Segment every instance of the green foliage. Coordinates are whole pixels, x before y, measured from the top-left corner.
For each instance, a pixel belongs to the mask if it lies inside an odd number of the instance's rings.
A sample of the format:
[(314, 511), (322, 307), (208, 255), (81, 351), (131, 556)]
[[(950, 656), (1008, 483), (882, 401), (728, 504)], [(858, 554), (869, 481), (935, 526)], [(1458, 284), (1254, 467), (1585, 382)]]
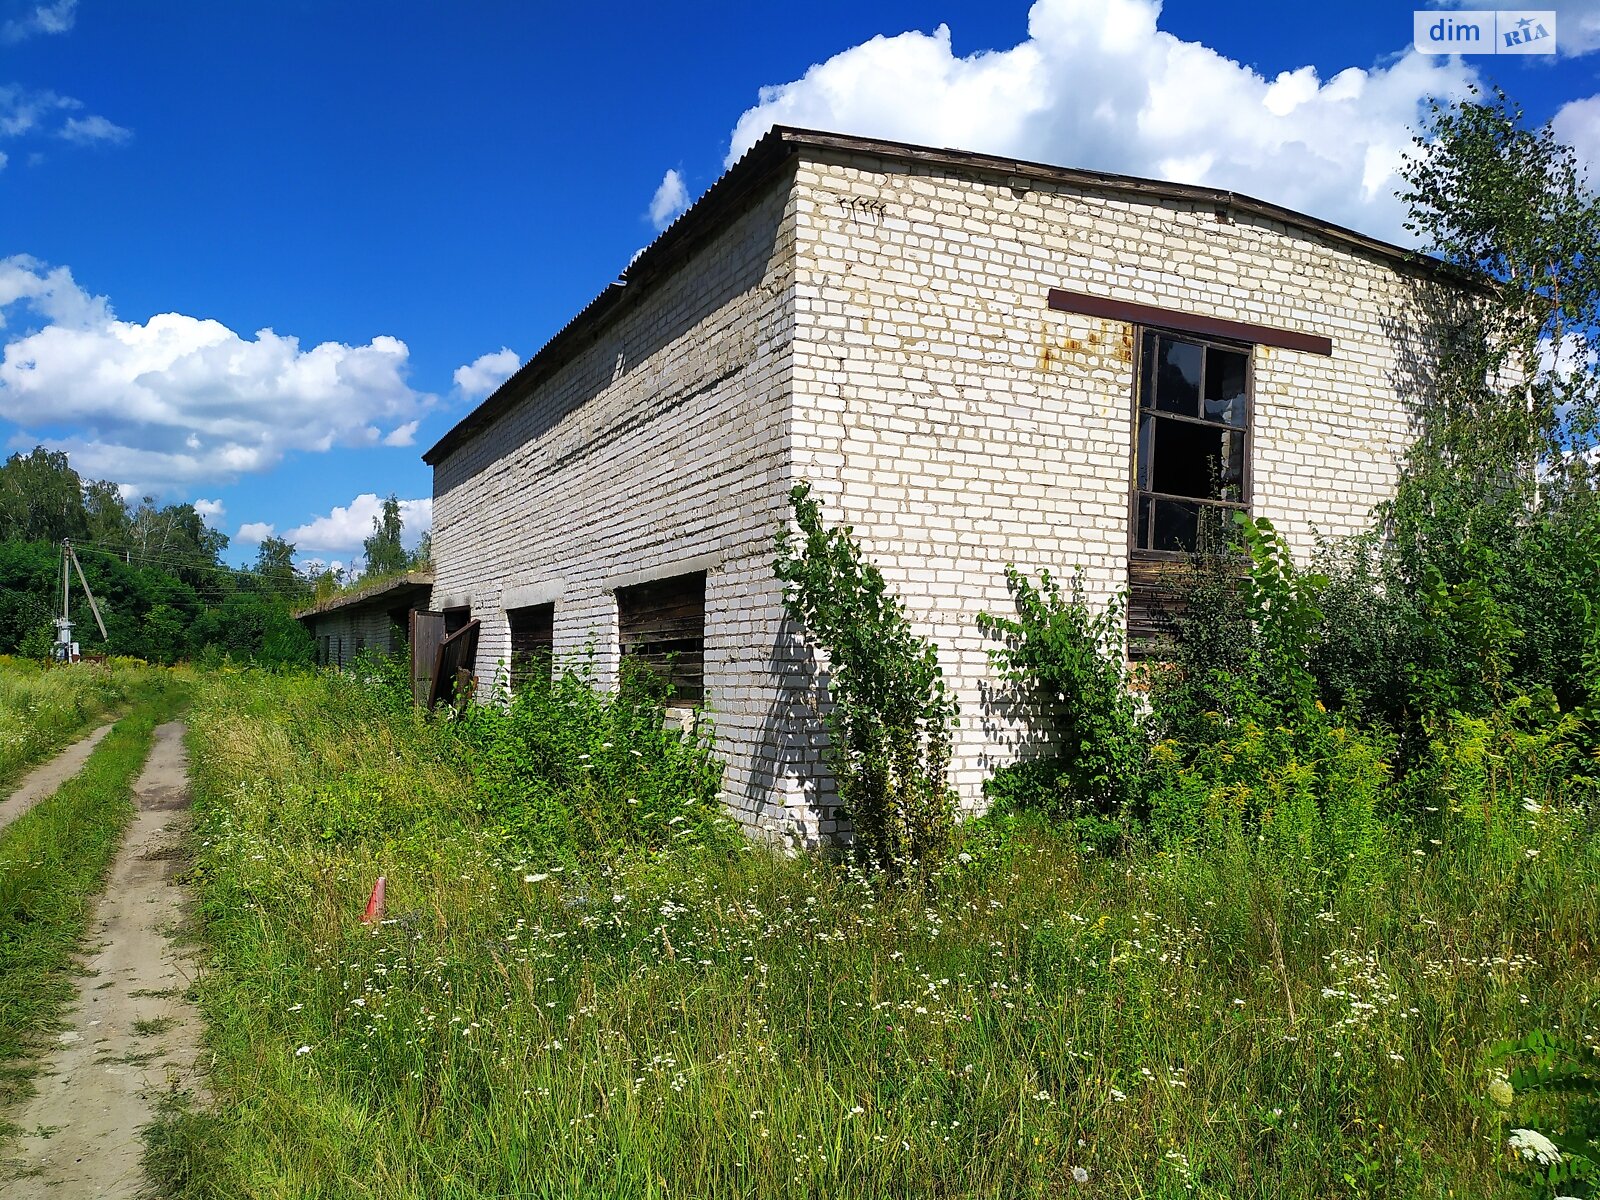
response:
[(1367, 880), (1386, 834), (1381, 818), (1389, 772), (1383, 744), (1312, 707), (1290, 725), (1264, 723), (1248, 718), (1231, 725), (1217, 720), (1211, 741), (1186, 747), (1167, 741), (1155, 746), (1149, 798), (1151, 830), (1162, 844), (1216, 850), (1240, 841), (1253, 842), (1277, 874), (1309, 890)]
[(71, 468), (65, 453), (38, 446), (29, 454), (13, 453), (0, 468), (0, 540), (51, 541), (86, 536), (89, 527), (83, 504), (81, 480)]
[[(1587, 361), (1600, 319), (1600, 203), (1588, 186), (1572, 148), (1557, 139), (1549, 125), (1529, 129), (1520, 108), (1497, 89), (1490, 98), (1435, 105), (1404, 170), (1410, 228), (1431, 252), (1489, 286), (1465, 307), (1443, 315), (1440, 353), (1434, 366), (1434, 389), (1399, 510), (1404, 541), (1413, 515), (1423, 534), (1443, 499), (1486, 517), (1506, 504), (1521, 506), (1544, 488), (1592, 480), (1583, 452), (1594, 445), (1600, 381)], [(1459, 528), (1473, 540), (1494, 534), (1493, 522), (1479, 519)], [(1561, 348), (1558, 357), (1544, 354), (1546, 344)]]
[(380, 515), (373, 518), (372, 533), (362, 542), (366, 573), (374, 577), (397, 573), (406, 570), (412, 563), (402, 544), (403, 525), (398, 498), (391, 492), (383, 501)]
[(778, 532), (775, 574), (785, 583), (785, 611), (827, 655), (827, 686), (832, 705), (826, 716), (829, 739), (825, 753), (844, 813), (852, 824), (856, 847), (867, 862), (891, 872), (936, 861), (950, 839), (955, 803), (946, 777), (957, 705), (947, 694), (934, 645), (913, 632), (902, 603), (888, 588), (880, 571), (863, 555), (849, 528), (828, 529), (806, 483), (795, 487), (790, 495), (799, 541), (787, 526)]
[(1246, 719), (1261, 724), (1290, 723), (1314, 709), (1319, 687), (1312, 663), (1322, 636), (1323, 615), (1318, 603), (1330, 580), (1318, 572), (1303, 571), (1294, 564), (1287, 545), (1268, 519), (1237, 515), (1235, 550), (1197, 557), (1179, 587), (1179, 615), (1175, 621), (1172, 662), (1151, 672), (1151, 702), (1157, 734), (1165, 740), (1206, 744), (1214, 739), (1216, 717), (1226, 724)]
[(521, 855), (548, 863), (608, 860), (628, 850), (658, 851), (672, 846), (733, 845), (738, 836), (720, 808), (721, 763), (712, 756), (712, 732), (703, 717), (681, 726), (668, 716), (660, 685), (647, 670), (625, 671), (620, 689), (613, 694), (595, 686), (587, 671), (565, 670), (546, 687), (521, 689), (502, 703), (468, 706), (457, 726), (474, 753), (473, 804), (487, 826)]
[[(1536, 1030), (1523, 1038), (1504, 1041), (1493, 1049), (1494, 1060), (1512, 1066), (1505, 1083), (1516, 1119), (1527, 1127), (1514, 1130), (1508, 1140), (1523, 1172), (1536, 1180), (1540, 1196), (1588, 1197), (1600, 1194), (1600, 1054), (1594, 1046), (1545, 1030)], [(1543, 1161), (1542, 1146), (1526, 1136), (1529, 1128), (1543, 1134), (1556, 1151), (1553, 1161)]]
[[(64, 455), (39, 447), (28, 455), (14, 454), (0, 467), (0, 652), (46, 657), (55, 637), (52, 623), (61, 607), (61, 538), (72, 538), (89, 585), (100, 602), (108, 635), (103, 641), (92, 621), (80, 620), (74, 635), (86, 653), (130, 656), (167, 664), (212, 652), (274, 665), (307, 664), (313, 659), (310, 638), (288, 617), (290, 606), (308, 598), (311, 586), (293, 568), (293, 545), (271, 537), (261, 547), (256, 571), (235, 571), (220, 562), (228, 537), (209, 527), (191, 504), (159, 505), (149, 496), (130, 509), (113, 483), (81, 480)], [(87, 606), (73, 581), (74, 614), (87, 617)]]
[[(1025, 815), (963, 822), (931, 888), (880, 888), (853, 866), (754, 845), (690, 847), (558, 863), (524, 857), (467, 803), (482, 762), (455, 722), (390, 712), (350, 677), (234, 671), (204, 680), (192, 726), (197, 897), (207, 966), (195, 985), (208, 1022), (208, 1108), (160, 1125), (154, 1161), (173, 1197), (375, 1197), (828, 1196), (1182, 1197), (1449, 1196), (1510, 1200), (1526, 1182), (1485, 1102), (1484, 1048), (1538, 1027), (1591, 1033), (1597, 992), (1592, 952), (1600, 873), (1595, 831), (1568, 813), (1524, 814), (1509, 855), (1487, 854), (1470, 818), (1444, 810), (1414, 831), (1401, 824), (1375, 845), (1360, 886), (1333, 887), (1252, 836), (1107, 858)], [(350, 838), (324, 838), (301, 798), (345, 787), (413, 803), (408, 823)], [(376, 875), (387, 876), (388, 917), (377, 927), (358, 922)]]
[(1319, 635), (1310, 649), (1309, 664), (1322, 704), (1361, 724), (1373, 724), (1402, 736), (1413, 724), (1411, 702), (1414, 693), (1407, 673), (1412, 670), (1429, 670), (1440, 649), (1424, 633), (1420, 601), (1393, 567), (1393, 560), (1375, 534), (1367, 534), (1342, 543), (1321, 545), (1318, 552), (1318, 571), (1328, 581), (1316, 600), (1322, 613)]
[(1310, 667), (1313, 650), (1320, 639), (1323, 616), (1318, 599), (1329, 582), (1325, 576), (1296, 568), (1287, 544), (1268, 519), (1237, 513), (1236, 528), (1249, 564), (1241, 581), (1243, 604), (1253, 633), (1253, 648), (1257, 659), (1253, 681), (1267, 704), (1277, 711), (1301, 713), (1311, 706), (1317, 689)]
[(998, 772), (986, 784), (990, 798), (1018, 807), (1037, 809), (1076, 823), (1099, 844), (1135, 809), (1140, 798), (1148, 741), (1139, 707), (1129, 689), (1125, 663), (1123, 603), (1118, 599), (1096, 614), (1083, 598), (1078, 580), (1066, 593), (1048, 571), (1041, 572), (1038, 586), (1008, 564), (1005, 577), (1018, 609), (1015, 619), (980, 613), (978, 628), (1005, 641), (989, 655), (1002, 678), (1018, 689), (1045, 729), (1055, 756), (1044, 761), (1026, 760)]
[(0, 785), (9, 783), (27, 767), (45, 758), (115, 710), (148, 684), (152, 672), (125, 661), (56, 667), (0, 656)]

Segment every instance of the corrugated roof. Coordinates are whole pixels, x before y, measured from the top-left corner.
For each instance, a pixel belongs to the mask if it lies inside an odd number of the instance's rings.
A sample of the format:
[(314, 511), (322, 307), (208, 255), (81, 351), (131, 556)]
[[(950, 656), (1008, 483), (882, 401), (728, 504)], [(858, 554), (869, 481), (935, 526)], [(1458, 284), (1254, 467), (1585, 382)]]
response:
[(560, 330), (514, 374), (421, 456), (432, 466), (472, 434), (491, 423), (578, 350), (580, 339), (597, 332), (610, 317), (652, 280), (682, 264), (699, 244), (722, 229), (725, 214), (737, 208), (806, 150), (863, 155), (945, 169), (1072, 186), (1140, 198), (1212, 205), (1233, 213), (1253, 214), (1327, 239), (1401, 269), (1469, 285), (1475, 281), (1437, 259), (1312, 216), (1233, 191), (1053, 165), (948, 148), (937, 149), (908, 143), (775, 125), (624, 269), (623, 273)]
[(424, 587), (430, 588), (435, 580), (432, 571), (414, 571), (384, 579), (352, 591), (338, 594), (292, 614), (293, 618), (298, 620), (384, 599), (398, 593)]

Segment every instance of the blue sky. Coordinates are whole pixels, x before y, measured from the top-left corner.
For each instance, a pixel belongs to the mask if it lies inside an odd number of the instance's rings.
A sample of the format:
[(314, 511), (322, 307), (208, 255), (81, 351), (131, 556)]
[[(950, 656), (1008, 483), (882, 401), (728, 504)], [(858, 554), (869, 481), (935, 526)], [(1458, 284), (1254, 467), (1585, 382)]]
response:
[(199, 501), (244, 563), (267, 528), (296, 540), (305, 556), (350, 561), (378, 495), (400, 494), (414, 534), (427, 523), (431, 477), (419, 454), (618, 274), (638, 249), (773, 120), (1232, 187), (1396, 239), (1391, 168), (1424, 97), (1496, 82), (1600, 164), (1600, 0), (1560, 2), (1555, 58), (1407, 56), (1413, 9), (1378, 3), (1294, 7), (1143, 0), (843, 4), (562, 7), (521, 3), (0, 0), (0, 441), (5, 452), (39, 443), (68, 450), (80, 471), (171, 500)]

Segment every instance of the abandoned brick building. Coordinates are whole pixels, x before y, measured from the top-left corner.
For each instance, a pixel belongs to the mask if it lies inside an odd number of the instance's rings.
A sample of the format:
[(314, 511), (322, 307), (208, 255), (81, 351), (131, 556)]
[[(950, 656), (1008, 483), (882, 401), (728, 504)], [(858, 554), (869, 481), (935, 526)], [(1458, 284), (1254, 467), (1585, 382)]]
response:
[(713, 709), (729, 807), (748, 823), (818, 837), (834, 829), (819, 764), (813, 664), (783, 612), (771, 563), (791, 484), (809, 480), (831, 519), (849, 524), (939, 651), (962, 711), (951, 774), (966, 803), (978, 803), (985, 774), (1014, 755), (1025, 732), (997, 696), (976, 614), (1011, 611), (1002, 568), (1078, 570), (1098, 601), (1131, 585), (1136, 619), (1152, 567), (1191, 548), (1203, 517), (1239, 508), (1271, 518), (1297, 551), (1360, 528), (1391, 489), (1412, 436), (1418, 351), (1407, 330), (1420, 293), (1445, 286), (1428, 260), (1346, 229), (1233, 193), (781, 127), (770, 132), (539, 353), (423, 456), (434, 467), (434, 607), (479, 619), (479, 687), (540, 647), (567, 656), (591, 647), (601, 680), (615, 679), (620, 653), (672, 653), (680, 693)]
[(311, 636), (317, 665), (343, 667), (353, 664), (358, 656), (368, 649), (380, 653), (393, 653), (403, 649), (408, 638), (412, 611), (428, 609), (432, 583), (431, 573), (418, 571), (376, 581), (315, 603), (293, 614)]

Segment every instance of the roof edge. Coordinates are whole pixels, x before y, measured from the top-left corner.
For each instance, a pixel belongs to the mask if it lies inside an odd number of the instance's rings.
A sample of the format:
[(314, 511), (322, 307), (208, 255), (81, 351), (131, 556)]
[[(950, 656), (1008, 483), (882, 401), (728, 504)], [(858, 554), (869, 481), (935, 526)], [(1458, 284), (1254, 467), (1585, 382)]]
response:
[(419, 587), (432, 587), (434, 580), (433, 571), (410, 571), (403, 574), (376, 581), (371, 584), (346, 593), (341, 593), (290, 614), (293, 619), (300, 620), (313, 616), (322, 615), (371, 601), (393, 593)]
[(562, 362), (569, 346), (600, 324), (626, 301), (627, 296), (669, 272), (701, 242), (718, 232), (715, 218), (737, 206), (764, 187), (797, 152), (797, 143), (787, 128), (776, 127), (761, 138), (701, 196), (635, 257), (619, 276), (563, 326), (527, 362), (421, 455), (424, 462), (434, 467), (448, 453), (523, 397), (533, 386)]
[(1422, 252), (1411, 250), (1341, 225), (1236, 191), (1062, 166), (950, 148), (933, 148), (906, 142), (775, 125), (630, 263), (618, 277), (573, 317), (493, 393), (459, 421), (422, 455), (423, 461), (433, 467), (458, 446), (497, 418), (558, 367), (574, 342), (597, 327), (626, 302), (627, 296), (674, 268), (717, 228), (715, 219), (760, 189), (789, 161), (806, 149), (843, 154), (855, 154), (1070, 186), (1143, 198), (1213, 205), (1231, 212), (1246, 213), (1330, 240), (1379, 259), (1400, 270), (1458, 285), (1488, 290), (1487, 285), (1468, 272)]

